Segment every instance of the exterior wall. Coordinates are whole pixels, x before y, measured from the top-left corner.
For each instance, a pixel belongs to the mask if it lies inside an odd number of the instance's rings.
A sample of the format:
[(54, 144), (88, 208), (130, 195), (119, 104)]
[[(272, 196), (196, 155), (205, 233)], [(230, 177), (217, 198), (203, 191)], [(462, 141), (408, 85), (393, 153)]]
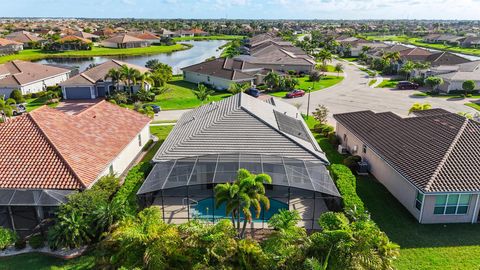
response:
[[(440, 90), (448, 93), (448, 92), (458, 90), (462, 91), (463, 90), (462, 85), (464, 81), (455, 81), (445, 80), (444, 84), (439, 86), (439, 88)], [(473, 90), (480, 90), (480, 80), (475, 80), (475, 82), (476, 88)]]
[(271, 69), (279, 71), (285, 71), (293, 70), (297, 72), (309, 73), (313, 70), (314, 66), (313, 64), (311, 65), (290, 65), (270, 64), (255, 64), (255, 66), (261, 67), (267, 69)]
[[(143, 148), (150, 139), (150, 128), (148, 123), (132, 140), (121, 152), (105, 169), (99, 176), (98, 178), (110, 174), (110, 166), (113, 165), (113, 170), (116, 175), (119, 176), (125, 172), (125, 171), (141, 152)], [(141, 138), (141, 144), (140, 146), (138, 138), (139, 134)]]
[(117, 48), (117, 46), (118, 48), (117, 43), (115, 43), (103, 41), (102, 43), (101, 41), (101, 45), (104, 47), (113, 48)]
[[(477, 195), (472, 195), (467, 214), (463, 215), (434, 215), (435, 199), (435, 195), (426, 193), (422, 205), (422, 212), (415, 207), (417, 189), (401, 175), (384, 161), (384, 160), (368, 147), (366, 153), (363, 153), (363, 147), (364, 143), (342, 125), (337, 122), (336, 132), (341, 140), (343, 146), (352, 152), (355, 145), (358, 151), (351, 153), (359, 156), (369, 164), (371, 174), (375, 176), (377, 180), (385, 186), (394, 197), (421, 223), (464, 223), (477, 222), (479, 211), (477, 204)], [(344, 140), (345, 133), (347, 137), (346, 143)]]
[(67, 80), (69, 77), (69, 73), (64, 73), (66, 74), (61, 74), (56, 76), (44, 79), (28, 84), (18, 87), (19, 86), (11, 87), (6, 87), (0, 88), (0, 95), (10, 95), (11, 92), (15, 89), (20, 89), (23, 95), (24, 94), (35, 93), (40, 92), (46, 90), (47, 85), (48, 86), (54, 86), (62, 82)]
[(476, 194), (471, 197), (467, 213), (460, 215), (435, 215), (434, 212), (435, 203), (436, 199), (435, 195), (426, 195), (424, 199), (422, 217), (421, 223), (467, 223), (476, 222), (478, 218), (479, 209), (474, 206), (476, 206), (478, 194)]
[(253, 78), (250, 80), (238, 81), (234, 81), (221, 78), (202, 74), (188, 71), (183, 71), (184, 79), (185, 80), (189, 82), (199, 84), (197, 83), (202, 83), (210, 85), (219, 90), (223, 90), (228, 89), (230, 85), (234, 82), (253, 82)]
[[(361, 156), (363, 160), (367, 161), (370, 167), (370, 173), (375, 176), (377, 180), (385, 186), (393, 196), (395, 196), (400, 203), (418, 220), (420, 216), (420, 211), (415, 206), (416, 193), (417, 189), (383, 160), (374, 152), (368, 147), (366, 153), (363, 153), (362, 149), (364, 144), (353, 134), (340, 124), (337, 122), (336, 132), (342, 142), (342, 145), (347, 147), (351, 152), (356, 144), (358, 150), (352, 154)], [(343, 139), (345, 134), (347, 134), (347, 143)]]

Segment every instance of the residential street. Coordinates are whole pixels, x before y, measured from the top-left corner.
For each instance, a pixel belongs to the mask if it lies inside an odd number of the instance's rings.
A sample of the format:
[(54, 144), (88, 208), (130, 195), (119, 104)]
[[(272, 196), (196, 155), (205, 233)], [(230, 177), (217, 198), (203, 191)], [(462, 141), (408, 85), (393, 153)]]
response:
[[(311, 98), (310, 111), (313, 111), (318, 104), (323, 104), (329, 109), (330, 113), (329, 121), (333, 123), (332, 114), (357, 111), (366, 110), (371, 110), (377, 112), (391, 111), (400, 115), (406, 116), (410, 107), (416, 102), (425, 103), (430, 103), (433, 108), (443, 108), (452, 112), (464, 112), (477, 113), (475, 109), (465, 106), (468, 101), (464, 99), (454, 100), (444, 98), (422, 97), (415, 97), (411, 95), (418, 91), (412, 90), (393, 90), (385, 88), (372, 88), (368, 86), (368, 76), (352, 64), (344, 62), (344, 73), (347, 77), (339, 84), (327, 89), (314, 92), (311, 93)], [(307, 106), (308, 94), (303, 97), (292, 99), (281, 99), (291, 104), (302, 103), (301, 111), (306, 112)], [(335, 65), (336, 61), (332, 63)]]

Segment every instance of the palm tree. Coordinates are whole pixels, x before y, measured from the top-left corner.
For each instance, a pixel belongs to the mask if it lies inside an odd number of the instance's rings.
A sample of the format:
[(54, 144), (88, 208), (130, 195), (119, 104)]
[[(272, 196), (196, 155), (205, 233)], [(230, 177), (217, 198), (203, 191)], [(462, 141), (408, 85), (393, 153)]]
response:
[(141, 84), (142, 89), (145, 85), (145, 83), (152, 85), (154, 84), (154, 79), (153, 81), (152, 74), (150, 72), (147, 72), (143, 73), (138, 73), (137, 75), (136, 81), (140, 81), (141, 83)]
[(118, 69), (115, 69), (113, 68), (109, 70), (105, 77), (105, 80), (111, 79), (112, 80), (112, 84), (115, 86), (115, 90), (119, 90), (119, 83), (122, 79), (123, 81), (123, 76), (122, 72)]
[(266, 75), (264, 79), (264, 83), (272, 90), (275, 88), (279, 85), (280, 77), (278, 74), (272, 71)]
[(208, 88), (204, 85), (203, 84), (199, 84), (197, 88), (197, 90), (193, 90), (194, 93), (199, 100), (203, 102), (202, 103), (210, 97), (214, 92), (214, 91)]
[(341, 63), (337, 63), (334, 68), (335, 72), (337, 72), (337, 77), (339, 77), (339, 73), (342, 72), (343, 72), (344, 68), (342, 64)]
[(405, 78), (407, 81), (412, 71), (415, 70), (415, 64), (413, 62), (409, 61), (408, 61), (401, 67), (400, 72), (401, 73), (405, 75)]
[(136, 81), (140, 74), (141, 73), (137, 70), (133, 68), (131, 68), (125, 65), (122, 65), (121, 69), (120, 67), (120, 71), (122, 75), (122, 77), (130, 92), (132, 91), (132, 87), (131, 89), (132, 84), (136, 84)]
[(244, 92), (249, 89), (251, 85), (247, 83), (233, 83), (229, 86), (228, 90), (230, 93), (235, 94), (241, 93)]
[[(243, 238), (245, 234), (247, 223), (252, 222), (252, 213), (250, 208), (252, 205), (257, 219), (259, 217), (262, 209), (262, 204), (267, 211), (270, 207), (270, 201), (265, 195), (265, 190), (264, 183), (271, 184), (272, 181), (270, 175), (263, 174), (255, 175), (244, 169), (240, 169), (237, 174), (237, 178), (235, 182), (231, 184), (229, 183), (217, 185), (215, 188), (215, 194), (216, 206), (217, 208), (224, 203), (226, 203), (226, 215), (232, 215), (232, 222), (235, 228), (234, 218), (237, 218), (236, 230), (237, 228), (239, 238)], [(240, 230), (240, 211), (244, 216), (244, 220), (242, 228)]]
[(326, 50), (327, 49), (322, 49), (316, 56), (317, 60), (321, 62), (323, 66), (326, 66), (328, 61), (329, 62), (332, 61), (333, 57), (330, 51)]

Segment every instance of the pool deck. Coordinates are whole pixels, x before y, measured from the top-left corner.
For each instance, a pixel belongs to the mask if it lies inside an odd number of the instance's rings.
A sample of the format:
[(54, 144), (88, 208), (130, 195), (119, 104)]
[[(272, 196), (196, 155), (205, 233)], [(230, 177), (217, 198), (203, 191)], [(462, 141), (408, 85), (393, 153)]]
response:
[[(289, 208), (291, 210), (296, 210), (299, 212), (302, 219), (298, 225), (308, 230), (314, 229), (320, 229), (316, 221), (322, 213), (329, 211), (325, 202), (322, 198), (312, 198), (296, 197), (292, 196), (290, 199)], [(186, 223), (189, 219), (194, 219), (194, 207), (187, 204), (185, 199), (181, 197), (165, 197), (163, 200), (163, 208), (164, 218), (167, 223), (178, 224)], [(250, 229), (265, 229), (269, 228), (267, 221), (255, 221), (246, 226)], [(153, 204), (162, 207), (162, 198), (156, 198)], [(288, 199), (283, 199), (275, 198), (275, 199), (285, 203), (287, 203)], [(203, 198), (195, 198), (195, 201), (199, 201), (203, 199), (207, 199), (208, 197)]]

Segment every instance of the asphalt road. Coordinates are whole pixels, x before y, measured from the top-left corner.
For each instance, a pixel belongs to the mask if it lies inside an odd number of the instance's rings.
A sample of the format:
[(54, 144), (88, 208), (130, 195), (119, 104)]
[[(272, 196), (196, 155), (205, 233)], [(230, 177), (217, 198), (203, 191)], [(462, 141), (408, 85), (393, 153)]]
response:
[[(391, 111), (402, 116), (408, 115), (408, 110), (415, 102), (431, 104), (433, 108), (442, 108), (452, 112), (464, 112), (477, 113), (475, 109), (463, 105), (469, 100), (461, 99), (454, 100), (445, 98), (419, 97), (412, 96), (416, 90), (398, 90), (382, 88), (372, 88), (368, 86), (368, 76), (354, 65), (343, 62), (344, 66), (346, 78), (340, 83), (329, 88), (311, 93), (310, 112), (314, 110), (317, 105), (322, 104), (328, 108), (330, 113), (329, 121), (334, 125), (333, 114), (366, 110), (371, 110), (375, 112), (382, 112)], [(291, 104), (302, 103), (300, 110), (306, 114), (307, 106), (308, 94), (303, 97), (292, 99), (281, 99)]]
[[(391, 111), (402, 116), (407, 116), (409, 108), (416, 102), (431, 104), (433, 108), (442, 108), (455, 113), (460, 112), (478, 113), (475, 109), (463, 105), (469, 100), (426, 97), (416, 97), (412, 95), (418, 91), (412, 90), (399, 90), (383, 88), (372, 88), (368, 85), (369, 79), (367, 74), (363, 72), (356, 66), (347, 62), (343, 62), (345, 79), (340, 83), (329, 88), (311, 93), (310, 112), (314, 111), (315, 107), (320, 104), (325, 105), (329, 110), (329, 122), (335, 124), (332, 115), (334, 114), (366, 110), (371, 110), (375, 112), (382, 112)], [(155, 120), (178, 120), (187, 110), (177, 110), (173, 111), (163, 111), (155, 116)], [(292, 99), (286, 99), (282, 98), (282, 100), (292, 104), (299, 103), (301, 104), (300, 110), (306, 114), (307, 106), (308, 94), (303, 97)]]

